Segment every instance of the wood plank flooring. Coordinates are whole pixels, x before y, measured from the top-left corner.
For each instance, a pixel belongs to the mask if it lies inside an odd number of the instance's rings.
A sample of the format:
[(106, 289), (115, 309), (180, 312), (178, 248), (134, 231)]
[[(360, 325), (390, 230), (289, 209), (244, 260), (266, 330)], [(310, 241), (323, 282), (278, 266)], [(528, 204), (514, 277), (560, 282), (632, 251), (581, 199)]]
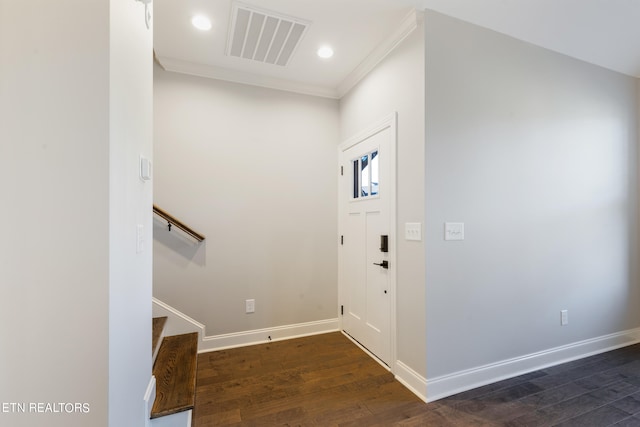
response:
[(468, 426), (561, 426), (602, 427), (615, 425), (621, 427), (640, 426), (640, 344), (531, 373), (475, 389), (428, 404), (424, 403), (394, 379), (392, 375), (340, 333), (332, 333), (292, 340), (201, 354), (198, 359), (197, 389), (193, 423), (194, 427), (221, 426)]

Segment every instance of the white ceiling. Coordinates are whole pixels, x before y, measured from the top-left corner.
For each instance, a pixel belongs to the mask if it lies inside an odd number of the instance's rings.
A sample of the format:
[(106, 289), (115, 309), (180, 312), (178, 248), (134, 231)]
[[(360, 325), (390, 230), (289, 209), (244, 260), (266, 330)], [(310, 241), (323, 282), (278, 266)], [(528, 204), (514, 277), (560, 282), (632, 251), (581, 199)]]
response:
[[(164, 68), (173, 71), (336, 98), (345, 92), (415, 26), (416, 20), (413, 10), (428, 8), (606, 68), (640, 78), (640, 0), (245, 0), (241, 3), (312, 22), (287, 67), (257, 62), (225, 55), (233, 0), (154, 0), (154, 47), (157, 59)], [(207, 32), (198, 31), (189, 23), (194, 14), (205, 14), (212, 20), (213, 28)], [(323, 44), (333, 45), (335, 56), (328, 60), (318, 58), (315, 52)]]

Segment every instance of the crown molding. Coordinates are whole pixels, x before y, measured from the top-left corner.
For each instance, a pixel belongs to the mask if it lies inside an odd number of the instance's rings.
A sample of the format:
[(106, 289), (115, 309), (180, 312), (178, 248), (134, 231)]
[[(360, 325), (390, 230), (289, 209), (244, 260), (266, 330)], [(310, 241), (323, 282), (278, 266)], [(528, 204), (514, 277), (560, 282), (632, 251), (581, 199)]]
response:
[(380, 44), (351, 72), (337, 88), (338, 97), (341, 98), (346, 94), (383, 60), (422, 23), (423, 18), (423, 14), (414, 8), (403, 20), (397, 29), (386, 39)]
[(238, 83), (308, 95), (334, 99), (339, 99), (338, 92), (334, 89), (316, 85), (307, 84), (266, 76), (214, 66), (189, 62), (168, 57), (161, 56), (156, 54), (156, 59), (163, 69), (168, 71)]

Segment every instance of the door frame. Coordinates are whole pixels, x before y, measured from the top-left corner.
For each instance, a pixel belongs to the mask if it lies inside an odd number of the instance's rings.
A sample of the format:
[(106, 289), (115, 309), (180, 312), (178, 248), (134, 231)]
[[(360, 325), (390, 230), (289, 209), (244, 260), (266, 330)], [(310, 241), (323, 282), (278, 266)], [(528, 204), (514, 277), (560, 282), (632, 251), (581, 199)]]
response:
[(343, 317), (340, 307), (346, 299), (345, 288), (342, 278), (341, 252), (342, 248), (340, 237), (344, 235), (344, 220), (343, 199), (345, 195), (343, 179), (348, 175), (348, 171), (338, 178), (338, 184), (338, 264), (338, 318), (341, 332), (371, 356), (383, 366), (395, 374), (397, 361), (397, 314), (396, 299), (397, 291), (396, 287), (397, 269), (397, 143), (398, 138), (397, 131), (397, 112), (393, 112), (355, 135), (342, 142), (338, 148), (339, 173), (349, 170), (348, 165), (342, 164), (342, 153), (355, 145), (385, 130), (390, 129), (391, 138), (389, 150), (389, 187), (392, 192), (389, 198), (389, 259), (390, 267), (388, 272), (389, 278), (390, 306), (390, 326), (389, 330), (390, 338), (390, 363), (388, 367), (369, 351), (343, 331)]

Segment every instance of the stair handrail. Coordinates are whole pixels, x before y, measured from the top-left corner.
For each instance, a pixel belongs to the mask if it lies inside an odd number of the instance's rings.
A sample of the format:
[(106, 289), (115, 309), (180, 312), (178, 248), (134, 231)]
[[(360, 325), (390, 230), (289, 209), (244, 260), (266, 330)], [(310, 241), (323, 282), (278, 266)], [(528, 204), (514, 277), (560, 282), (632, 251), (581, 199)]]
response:
[(205, 236), (197, 232), (160, 208), (154, 204), (153, 207), (153, 212), (167, 221), (169, 230), (170, 232), (172, 225), (175, 226), (189, 235), (195, 239), (199, 242), (205, 241)]

